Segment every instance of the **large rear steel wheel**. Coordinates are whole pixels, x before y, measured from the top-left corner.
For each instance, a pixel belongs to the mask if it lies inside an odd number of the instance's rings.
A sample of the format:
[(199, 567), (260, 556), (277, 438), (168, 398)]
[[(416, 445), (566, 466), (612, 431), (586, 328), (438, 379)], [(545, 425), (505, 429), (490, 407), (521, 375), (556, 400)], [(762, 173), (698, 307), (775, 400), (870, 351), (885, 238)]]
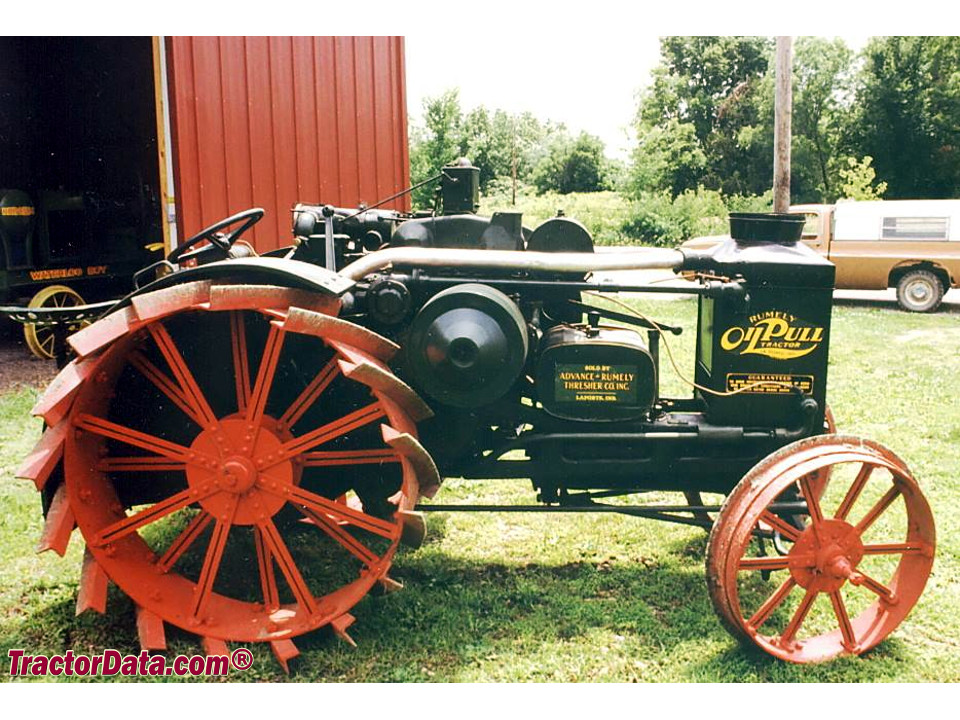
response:
[[(334, 317), (338, 302), (289, 289), (192, 283), (136, 298), (133, 305), (70, 338), (80, 357), (55, 381), (35, 410), (51, 425), (37, 449), (63, 453), (64, 483), (55, 493), (48, 523), (77, 524), (86, 542), (91, 569), (85, 569), (79, 608), (102, 607), (106, 576), (135, 600), (143, 645), (163, 646), (162, 620), (203, 636), (207, 643), (268, 641), (283, 664), (295, 653), (290, 638), (331, 623), (341, 636), (353, 619), (347, 612), (377, 584), (395, 587), (386, 574), (399, 542), (423, 529), (413, 509), (423, 485), (436, 484), (435, 469), (415, 436), (415, 423), (430, 411), (383, 363), (397, 347), (375, 334)], [(45, 484), (51, 466), (35, 454), (20, 474)]]
[[(930, 508), (906, 465), (889, 450), (871, 441), (843, 435), (825, 435), (799, 441), (767, 457), (746, 475), (726, 501), (710, 536), (707, 554), (707, 579), (712, 601), (724, 625), (738, 639), (785, 660), (802, 663), (824, 661), (843, 654), (860, 654), (874, 647), (895, 630), (918, 601), (931, 570), (935, 548), (935, 528)], [(776, 532), (788, 549), (785, 555), (750, 552), (756, 538), (771, 537)], [(777, 507), (796, 498), (792, 493), (797, 486), (806, 512)], [(826, 485), (818, 489), (816, 480), (826, 476)]]

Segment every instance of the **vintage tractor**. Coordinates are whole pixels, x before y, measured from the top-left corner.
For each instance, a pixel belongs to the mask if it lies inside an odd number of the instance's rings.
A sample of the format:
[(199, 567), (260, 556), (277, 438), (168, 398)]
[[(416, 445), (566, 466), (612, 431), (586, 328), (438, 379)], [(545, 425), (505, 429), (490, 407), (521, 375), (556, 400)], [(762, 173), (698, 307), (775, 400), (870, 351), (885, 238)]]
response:
[[(164, 648), (164, 622), (200, 635), (208, 652), (223, 652), (227, 642), (268, 642), (283, 666), (297, 651), (292, 638), (327, 625), (346, 640), (353, 606), (369, 592), (398, 589), (388, 572), (399, 544), (417, 545), (424, 536), (423, 510), (613, 512), (710, 528), (706, 584), (721, 621), (738, 639), (788, 661), (813, 662), (869, 650), (894, 631), (918, 600), (934, 563), (935, 533), (931, 511), (908, 467), (875, 441), (832, 433), (826, 394), (834, 267), (799, 242), (802, 215), (732, 216), (730, 239), (707, 253), (659, 249), (596, 253), (585, 227), (561, 215), (530, 231), (515, 211), (477, 217), (477, 169), (463, 163), (443, 169), (437, 211), (412, 215), (384, 209), (297, 205), (292, 246), (260, 257), (239, 236), (262, 216), (260, 209), (239, 213), (191, 238), (149, 275), (152, 280), (68, 339), (76, 355), (35, 406), (47, 429), (19, 472), (42, 492), (47, 519), (40, 547), (63, 553), (75, 525), (86, 543), (77, 610), (105, 610), (108, 581), (133, 598), (143, 647)], [(675, 367), (668, 339), (682, 332), (615, 298), (614, 293), (689, 293), (698, 297), (695, 364), (689, 397), (664, 397), (658, 389), (662, 349)], [(503, 507), (431, 503), (444, 477), (531, 479), (539, 503)], [(598, 281), (593, 273), (666, 268), (696, 280), (682, 288)], [(638, 502), (653, 490), (683, 493), (686, 504)], [(700, 492), (728, 494), (722, 506), (704, 503)]]

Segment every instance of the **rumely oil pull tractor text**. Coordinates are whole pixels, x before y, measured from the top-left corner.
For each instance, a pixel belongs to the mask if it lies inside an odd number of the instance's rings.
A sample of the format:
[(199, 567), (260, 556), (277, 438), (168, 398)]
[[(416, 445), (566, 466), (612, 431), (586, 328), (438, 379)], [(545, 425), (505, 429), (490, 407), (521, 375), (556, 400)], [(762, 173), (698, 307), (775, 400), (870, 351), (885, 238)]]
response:
[[(478, 170), (463, 162), (442, 171), (439, 212), (415, 214), (309, 205), (294, 208), (294, 245), (259, 257), (239, 236), (264, 214), (249, 209), (210, 227), (178, 248), (149, 282), (68, 339), (75, 355), (34, 408), (47, 428), (19, 473), (42, 490), (46, 520), (41, 547), (63, 553), (76, 525), (87, 543), (77, 608), (104, 611), (109, 581), (133, 598), (144, 648), (165, 648), (164, 622), (200, 635), (208, 652), (224, 652), (226, 642), (267, 641), (282, 664), (297, 653), (292, 638), (327, 625), (347, 640), (351, 608), (369, 592), (400, 587), (387, 573), (399, 543), (418, 545), (425, 531), (421, 510), (602, 511), (711, 527), (706, 561), (708, 590), (722, 622), (737, 638), (788, 661), (813, 662), (869, 650), (893, 631), (918, 601), (934, 562), (935, 532), (931, 511), (908, 467), (876, 442), (833, 433), (826, 395), (834, 267), (798, 241), (802, 215), (732, 216), (731, 239), (707, 253), (657, 249), (596, 253), (583, 225), (560, 216), (530, 231), (514, 211), (476, 217)], [(659, 393), (660, 354), (681, 329), (657, 322), (629, 305), (585, 301), (600, 292), (696, 294), (698, 315), (692, 397), (668, 398)], [(429, 504), (445, 475), (476, 479), (529, 478), (541, 504), (504, 507)], [(700, 280), (684, 289), (598, 282), (591, 273), (667, 268)], [(651, 490), (682, 492), (687, 504), (641, 504), (626, 498)], [(699, 492), (729, 493), (722, 507), (703, 503)]]

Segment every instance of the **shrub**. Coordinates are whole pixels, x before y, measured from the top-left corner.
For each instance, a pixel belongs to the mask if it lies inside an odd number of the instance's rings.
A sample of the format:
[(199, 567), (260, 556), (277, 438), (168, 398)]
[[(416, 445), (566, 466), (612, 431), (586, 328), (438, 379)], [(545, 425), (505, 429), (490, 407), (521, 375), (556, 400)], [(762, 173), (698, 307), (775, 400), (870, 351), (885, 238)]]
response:
[(668, 191), (642, 194), (640, 198), (632, 202), (613, 191), (562, 194), (551, 192), (537, 195), (534, 187), (519, 183), (516, 206), (511, 205), (511, 188), (509, 182), (493, 181), (489, 192), (481, 197), (480, 214), (488, 216), (498, 210), (516, 209), (523, 213), (523, 225), (533, 229), (562, 210), (565, 216), (579, 220), (590, 232), (596, 245), (648, 245), (672, 247), (690, 238), (705, 235), (720, 235), (728, 232), (728, 212), (751, 212), (770, 211), (771, 193), (760, 196), (722, 196), (719, 192), (708, 190), (687, 191), (672, 200)]

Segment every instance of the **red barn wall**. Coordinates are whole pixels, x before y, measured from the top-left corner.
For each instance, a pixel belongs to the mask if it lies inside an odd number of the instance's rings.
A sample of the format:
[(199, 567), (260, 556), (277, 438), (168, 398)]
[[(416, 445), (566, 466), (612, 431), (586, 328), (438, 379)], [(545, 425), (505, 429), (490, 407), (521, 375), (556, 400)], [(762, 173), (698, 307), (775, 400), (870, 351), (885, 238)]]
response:
[[(183, 239), (223, 217), (257, 205), (268, 212), (254, 230), (252, 240), (260, 252), (290, 243), (291, 209), (296, 202), (322, 202), (351, 208), (361, 202), (371, 204), (409, 186), (409, 173), (403, 37), (171, 37), (167, 41), (178, 236)], [(409, 209), (405, 197), (391, 205), (398, 209)]]

